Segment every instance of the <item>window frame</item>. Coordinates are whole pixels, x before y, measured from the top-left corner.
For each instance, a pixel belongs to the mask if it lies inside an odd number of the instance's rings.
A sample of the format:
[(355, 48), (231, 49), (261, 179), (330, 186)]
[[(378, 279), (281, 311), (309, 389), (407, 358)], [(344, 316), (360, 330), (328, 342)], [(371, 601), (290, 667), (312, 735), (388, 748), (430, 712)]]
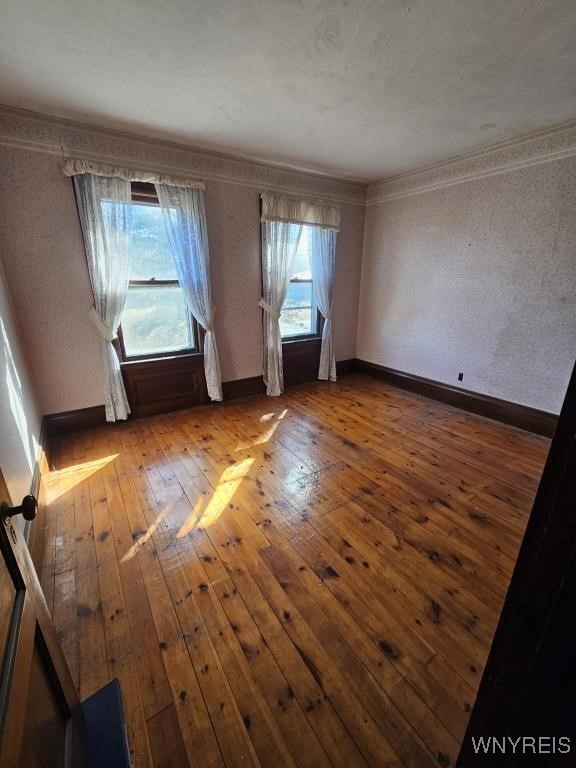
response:
[[(157, 360), (176, 357), (203, 354), (203, 347), (204, 335), (203, 331), (192, 314), (188, 311), (196, 346), (156, 353), (148, 353), (136, 355), (128, 355), (125, 346), (121, 323), (117, 332), (116, 346), (122, 363), (127, 363)], [(153, 183), (141, 182), (131, 182), (131, 198), (133, 203), (142, 203), (159, 206), (159, 200)], [(129, 285), (159, 286), (157, 287), (179, 285), (179, 280), (129, 280)]]
[[(282, 344), (313, 339), (321, 338), (323, 326), (323, 316), (317, 307), (316, 310), (316, 331), (311, 333), (298, 334), (287, 336), (281, 336)], [(290, 283), (310, 283), (313, 291), (313, 279), (307, 280), (298, 278), (290, 280)], [(300, 309), (302, 307), (295, 307), (286, 309)], [(312, 311), (314, 307), (313, 303), (310, 307)]]

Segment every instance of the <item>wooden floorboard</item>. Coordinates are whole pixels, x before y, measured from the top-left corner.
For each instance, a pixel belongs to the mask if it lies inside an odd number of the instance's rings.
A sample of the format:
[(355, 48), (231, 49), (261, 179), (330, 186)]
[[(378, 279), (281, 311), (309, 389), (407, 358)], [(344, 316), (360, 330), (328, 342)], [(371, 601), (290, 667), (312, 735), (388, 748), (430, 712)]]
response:
[(115, 425), (59, 439), (54, 451), (55, 470), (43, 478), (42, 492), (48, 506), (42, 581), (49, 607), (79, 693), (84, 698), (114, 676), (120, 679), (133, 766), (400, 766), (420, 768), (455, 764), (550, 442), (542, 438), (354, 374), (335, 383), (314, 383), (293, 388), (277, 399), (260, 396)]

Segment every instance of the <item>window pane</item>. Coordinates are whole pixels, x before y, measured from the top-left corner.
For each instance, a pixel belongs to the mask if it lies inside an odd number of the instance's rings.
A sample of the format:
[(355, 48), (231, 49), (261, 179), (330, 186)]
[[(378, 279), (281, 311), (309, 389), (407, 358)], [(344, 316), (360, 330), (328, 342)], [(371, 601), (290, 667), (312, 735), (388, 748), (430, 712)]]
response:
[(160, 206), (141, 203), (133, 203), (132, 208), (133, 223), (132, 240), (133, 256), (130, 280), (149, 280), (153, 278), (160, 280), (177, 280), (177, 275), (169, 249), (169, 245), (164, 228)]
[(178, 284), (174, 286), (130, 286), (128, 292), (121, 325), (124, 344), (127, 356), (151, 355), (195, 347), (191, 317), (186, 307), (182, 290)]
[(281, 337), (285, 337), (316, 333), (316, 311), (310, 307), (294, 308), (290, 309), (285, 307), (282, 312), (280, 318), (280, 325)]
[(312, 281), (307, 282), (291, 282), (289, 286), (283, 308), (310, 307), (312, 304)]
[(283, 338), (287, 337), (313, 334), (317, 333), (317, 314), (313, 298), (313, 285), (311, 277), (310, 251), (312, 239), (310, 235), (311, 227), (304, 225), (294, 260), (293, 272), (280, 319), (281, 334)]

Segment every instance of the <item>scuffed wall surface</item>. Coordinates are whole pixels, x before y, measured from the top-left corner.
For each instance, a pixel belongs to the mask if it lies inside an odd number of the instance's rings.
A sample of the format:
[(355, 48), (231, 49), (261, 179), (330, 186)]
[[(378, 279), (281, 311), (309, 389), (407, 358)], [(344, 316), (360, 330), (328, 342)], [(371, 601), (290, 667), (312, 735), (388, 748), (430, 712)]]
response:
[(576, 353), (576, 158), (571, 157), (371, 205), (367, 208), (357, 344), (358, 358), (455, 385), (459, 371), (465, 372), (462, 387), (552, 412), (559, 412)]
[[(0, 146), (0, 246), (15, 307), (21, 322), (25, 352), (38, 393), (41, 413), (53, 413), (91, 406), (102, 403), (102, 370), (98, 334), (87, 316), (92, 300), (83, 245), (71, 180), (62, 174), (62, 153), (53, 149), (58, 141), (69, 143), (69, 156), (114, 156), (115, 162), (153, 168), (178, 163), (177, 170), (193, 173), (197, 162), (198, 176), (206, 178), (207, 219), (210, 244), (213, 293), (216, 306), (215, 328), (217, 333), (224, 381), (260, 375), (262, 370), (262, 342), (261, 311), (257, 304), (261, 292), (260, 255), (259, 192), (271, 187), (314, 196), (337, 196), (365, 199), (365, 189), (347, 183), (200, 154), (179, 146), (126, 137), (47, 120), (0, 117), (0, 140), (13, 146)], [(355, 353), (358, 296), (361, 267), (364, 209), (360, 201), (342, 204), (343, 227), (339, 236), (335, 282), (335, 329), (338, 360), (353, 357)]]
[(20, 504), (22, 497), (29, 493), (36, 461), (40, 428), (40, 419), (34, 394), (23, 357), (16, 323), (0, 262), (0, 466), (13, 503)]

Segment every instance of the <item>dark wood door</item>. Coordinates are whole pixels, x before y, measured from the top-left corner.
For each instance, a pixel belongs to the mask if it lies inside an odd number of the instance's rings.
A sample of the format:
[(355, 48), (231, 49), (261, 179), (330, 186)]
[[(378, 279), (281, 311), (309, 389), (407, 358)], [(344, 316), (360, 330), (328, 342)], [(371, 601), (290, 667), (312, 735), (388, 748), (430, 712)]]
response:
[[(576, 597), (576, 369), (575, 365), (511, 582), (458, 761), (458, 768), (487, 764), (497, 766), (536, 766), (575, 765), (576, 725), (574, 698), (576, 687), (576, 625), (574, 614)], [(476, 751), (480, 736), (486, 741), (493, 736), (505, 743), (505, 753), (488, 743), (489, 757)], [(513, 751), (510, 741), (522, 735)]]
[(60, 768), (65, 765), (80, 768), (89, 765), (85, 755), (82, 717), (78, 697), (63, 656), (23, 534), (22, 513), (33, 514), (33, 504), (29, 496), (27, 506), (16, 515), (17, 508), (12, 508), (2, 473), (0, 468), (0, 768), (37, 768)]

